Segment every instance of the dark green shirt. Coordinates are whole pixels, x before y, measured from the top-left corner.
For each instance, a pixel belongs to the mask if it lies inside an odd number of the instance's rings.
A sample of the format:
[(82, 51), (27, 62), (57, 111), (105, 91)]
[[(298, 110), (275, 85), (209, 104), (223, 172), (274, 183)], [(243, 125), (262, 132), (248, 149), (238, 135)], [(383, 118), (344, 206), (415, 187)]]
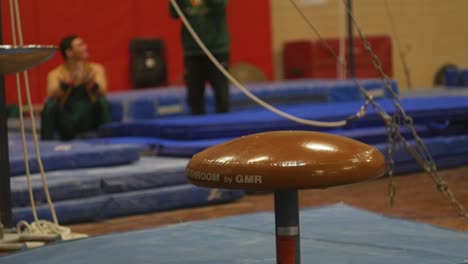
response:
[[(177, 2), (189, 22), (210, 51), (215, 54), (224, 53), (228, 53), (230, 48), (229, 39), (229, 34), (227, 26), (226, 11), (227, 0), (177, 0)], [(183, 25), (182, 32), (182, 44), (185, 56), (201, 55), (203, 52), (186, 28)], [(173, 18), (177, 18), (179, 17), (177, 13), (170, 3), (170, 12)]]

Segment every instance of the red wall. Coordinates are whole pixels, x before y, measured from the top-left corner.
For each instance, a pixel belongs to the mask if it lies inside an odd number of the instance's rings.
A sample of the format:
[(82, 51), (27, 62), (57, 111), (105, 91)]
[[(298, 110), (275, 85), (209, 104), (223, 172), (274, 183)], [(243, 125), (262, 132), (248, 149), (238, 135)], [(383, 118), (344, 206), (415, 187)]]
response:
[[(20, 7), (24, 40), (25, 44), (48, 44), (57, 45), (63, 36), (72, 33), (80, 34), (89, 46), (91, 60), (102, 63), (106, 68), (109, 81), (109, 90), (114, 91), (131, 89), (129, 73), (129, 53), (128, 48), (130, 40), (134, 37), (156, 37), (164, 40), (167, 48), (167, 59), (170, 85), (180, 81), (183, 72), (182, 53), (180, 39), (180, 21), (172, 20), (168, 13), (168, 0), (81, 0), (77, 1), (51, 0), (20, 0)], [(272, 79), (272, 54), (270, 12), (270, 0), (235, 0), (228, 3), (228, 17), (232, 43), (231, 64), (242, 61), (252, 63), (263, 69), (268, 77)], [(46, 95), (46, 76), (48, 71), (62, 62), (58, 52), (54, 58), (30, 71), (30, 81), (33, 99), (36, 104), (42, 102)], [(8, 1), (2, 1), (2, 20), (4, 44), (12, 44), (9, 9)], [(8, 103), (17, 103), (14, 80), (13, 76), (7, 76), (6, 82)]]

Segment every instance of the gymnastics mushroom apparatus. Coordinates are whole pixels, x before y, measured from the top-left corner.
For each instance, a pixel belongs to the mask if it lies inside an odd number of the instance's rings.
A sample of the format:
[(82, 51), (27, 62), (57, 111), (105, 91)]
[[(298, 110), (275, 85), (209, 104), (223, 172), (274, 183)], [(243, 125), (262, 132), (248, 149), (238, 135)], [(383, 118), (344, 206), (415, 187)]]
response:
[(386, 166), (384, 155), (374, 147), (349, 138), (324, 133), (305, 131), (274, 131), (244, 136), (207, 149), (194, 155), (187, 165), (186, 176), (192, 184), (204, 187), (228, 189), (242, 189), (254, 191), (274, 191), (276, 246), (277, 263), (286, 264), (300, 264), (300, 243), (298, 190), (324, 188), (354, 183), (377, 178), (385, 174)]

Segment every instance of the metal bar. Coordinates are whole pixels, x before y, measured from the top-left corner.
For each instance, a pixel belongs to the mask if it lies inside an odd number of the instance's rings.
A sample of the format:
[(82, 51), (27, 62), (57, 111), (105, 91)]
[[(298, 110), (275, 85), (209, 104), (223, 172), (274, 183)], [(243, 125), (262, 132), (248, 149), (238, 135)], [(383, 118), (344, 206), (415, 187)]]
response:
[[(0, 77), (0, 226), (2, 223), (4, 227), (8, 227), (11, 225), (12, 217), (11, 198), (10, 175), (10, 166), (9, 162), (8, 141), (7, 122), (6, 101), (6, 97), (4, 77), (2, 74)], [(0, 44), (3, 44), (2, 19), (2, 10), (0, 4)]]
[(300, 264), (300, 241), (299, 218), (298, 195), (298, 190), (287, 190), (285, 191), (278, 191), (274, 193), (275, 213), (276, 252), (277, 264)]

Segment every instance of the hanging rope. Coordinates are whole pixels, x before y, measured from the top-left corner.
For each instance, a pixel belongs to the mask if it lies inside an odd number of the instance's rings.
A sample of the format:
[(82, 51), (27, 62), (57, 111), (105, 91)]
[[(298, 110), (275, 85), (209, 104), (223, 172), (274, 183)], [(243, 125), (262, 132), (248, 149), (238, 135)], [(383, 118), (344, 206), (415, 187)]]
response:
[(374, 66), (379, 72), (386, 86), (387, 90), (390, 90), (390, 94), (393, 102), (396, 108), (394, 115), (400, 120), (402, 125), (411, 132), (412, 137), (415, 141), (415, 145), (414, 148), (400, 132), (400, 126), (397, 131), (395, 129), (394, 138), (395, 142), (402, 144), (405, 148), (417, 162), (424, 171), (430, 175), (436, 185), (437, 190), (441, 192), (449, 200), (452, 205), (458, 212), (458, 214), (468, 220), (468, 215), (463, 206), (456, 198), (450, 190), (446, 182), (438, 175), (437, 166), (430, 152), (422, 139), (418, 134), (414, 126), (412, 117), (408, 116), (405, 111), (398, 96), (389, 86), (389, 78), (382, 69), (380, 60), (372, 49), (360, 26), (349, 9), (347, 11), (357, 29), (358, 33), (364, 44), (364, 48), (371, 56)]
[[(460, 216), (468, 219), (468, 215), (464, 208), (449, 189), (445, 181), (437, 174), (437, 167), (427, 147), (417, 133), (413, 123), (413, 119), (407, 115), (403, 107), (399, 98), (391, 86), (392, 81), (383, 70), (380, 60), (372, 49), (360, 26), (356, 21), (350, 9), (346, 6), (346, 10), (357, 30), (362, 41), (363, 41), (365, 50), (370, 54), (374, 68), (378, 71), (381, 76), (384, 86), (390, 95), (396, 109), (391, 118), (372, 98), (368, 98), (369, 102), (384, 121), (387, 129), (387, 159), (389, 179), (390, 179), (388, 191), (391, 205), (393, 205), (396, 191), (393, 181), (394, 162), (393, 155), (397, 145), (402, 145), (422, 168), (426, 172), (432, 177), (439, 191), (443, 193), (457, 211)], [(339, 64), (340, 60), (331, 47), (321, 35), (317, 29), (313, 24), (305, 15), (294, 0), (289, 0), (325, 46), (334, 57)], [(401, 127), (409, 130), (415, 142), (414, 148), (401, 133)], [(366, 94), (361, 86), (360, 90)], [(341, 0), (345, 6), (345, 0)]]
[[(75, 238), (86, 237), (86, 235), (72, 233), (70, 229), (66, 227), (60, 226), (53, 203), (51, 199), (46, 177), (41, 157), (41, 155), (35, 123), (35, 116), (33, 110), (30, 89), (28, 73), (26, 70), (23, 74), (25, 86), (26, 96), (29, 111), (31, 118), (34, 145), (36, 157), (39, 167), (44, 192), (53, 221), (53, 223), (45, 220), (39, 220), (37, 214), (33, 191), (29, 165), (29, 157), (27, 148), (23, 114), (23, 104), (20, 79), (19, 74), (16, 74), (16, 78), (19, 110), (20, 112), (20, 123), (22, 138), (23, 151), (30, 202), (34, 220), (35, 221), (30, 224), (25, 221), (18, 222), (17, 227), (17, 233), (39, 234), (60, 235), (62, 239), (71, 239)], [(15, 45), (23, 46), (24, 44), (22, 33), (20, 10), (18, 0), (9, 0), (10, 8), (11, 26), (14, 46)]]
[(404, 72), (406, 80), (407, 88), (410, 89), (414, 86), (412, 86), (411, 76), (409, 68), (409, 66), (406, 60), (406, 56), (407, 54), (402, 50), (401, 45), (396, 28), (394, 18), (387, 0), (383, 0), (388, 18), (389, 18), (390, 25), (393, 37), (395, 40), (396, 46)]
[(274, 113), (287, 119), (301, 124), (319, 127), (341, 127), (345, 126), (350, 122), (365, 115), (367, 107), (367, 103), (354, 115), (345, 120), (333, 122), (325, 122), (305, 119), (294, 116), (284, 112), (278, 109), (259, 98), (253, 94), (247, 89), (225, 69), (222, 65), (213, 55), (200, 38), (186, 18), (184, 14), (175, 0), (170, 0), (172, 5), (177, 13), (181, 19), (185, 27), (189, 32), (202, 50), (224, 76), (232, 83), (237, 87), (248, 97), (263, 107), (273, 112)]

